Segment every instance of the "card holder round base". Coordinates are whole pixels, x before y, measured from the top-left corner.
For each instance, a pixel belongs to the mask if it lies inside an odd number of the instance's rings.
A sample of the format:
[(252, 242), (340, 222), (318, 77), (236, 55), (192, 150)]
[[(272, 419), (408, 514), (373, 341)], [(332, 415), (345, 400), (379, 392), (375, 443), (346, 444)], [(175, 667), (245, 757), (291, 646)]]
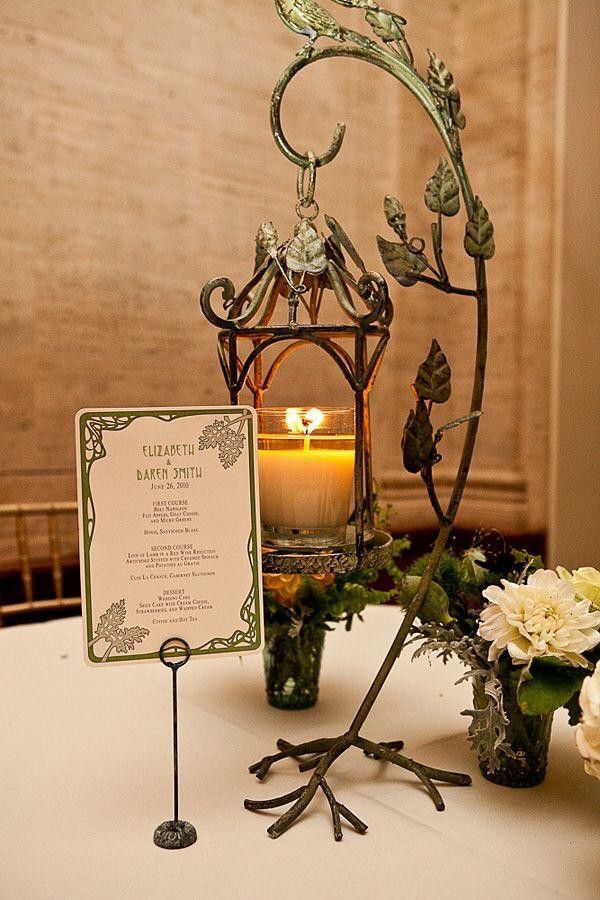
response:
[(195, 828), (190, 822), (179, 820), (175, 821), (171, 820), (162, 823), (155, 829), (154, 836), (154, 844), (159, 847), (165, 849), (182, 849), (190, 846), (196, 842), (197, 838), (197, 833)]

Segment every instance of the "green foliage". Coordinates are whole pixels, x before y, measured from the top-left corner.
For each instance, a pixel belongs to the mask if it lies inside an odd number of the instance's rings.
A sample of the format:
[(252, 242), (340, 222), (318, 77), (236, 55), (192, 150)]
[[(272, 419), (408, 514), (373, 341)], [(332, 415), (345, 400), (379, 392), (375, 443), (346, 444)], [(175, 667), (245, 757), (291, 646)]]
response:
[[(331, 585), (324, 588), (323, 584), (308, 576), (302, 579), (293, 607), (287, 607), (278, 602), (273, 593), (265, 588), (264, 595), (265, 621), (268, 627), (285, 626), (293, 633), (298, 633), (302, 627), (311, 627), (331, 630), (333, 625), (342, 622), (349, 631), (356, 616), (360, 619), (366, 607), (395, 601), (397, 593), (395, 585), (391, 590), (381, 590), (374, 587), (381, 574), (377, 569), (364, 569), (349, 574), (337, 576)], [(409, 538), (400, 538), (393, 542), (393, 554), (396, 559), (410, 547)], [(389, 574), (396, 571), (401, 574), (396, 561), (392, 559), (386, 568)]]
[(579, 701), (579, 691), (575, 691), (571, 696), (568, 701), (564, 704), (564, 708), (568, 711), (568, 721), (571, 726), (576, 726), (580, 721), (582, 713)]
[[(434, 581), (431, 585), (420, 608), (419, 615), (420, 621), (424, 623), (436, 623), (444, 625), (449, 624), (453, 621), (452, 617), (449, 613), (449, 598), (443, 587)], [(417, 592), (421, 578), (415, 575), (406, 575), (402, 580), (401, 585), (396, 597), (398, 603), (405, 608), (409, 606)]]
[(524, 672), (518, 688), (517, 696), (520, 709), (527, 715), (538, 715), (547, 714), (569, 704), (572, 698), (578, 694), (585, 674), (581, 669), (577, 670), (571, 666), (549, 660), (534, 660), (528, 672)]

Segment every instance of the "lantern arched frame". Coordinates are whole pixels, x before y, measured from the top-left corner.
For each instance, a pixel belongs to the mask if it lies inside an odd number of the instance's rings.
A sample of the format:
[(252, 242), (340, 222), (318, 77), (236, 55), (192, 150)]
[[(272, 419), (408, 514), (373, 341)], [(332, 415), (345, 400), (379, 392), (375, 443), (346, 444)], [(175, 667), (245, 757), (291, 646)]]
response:
[[(322, 272), (306, 274), (300, 286), (291, 282), (284, 269), (289, 241), (282, 244), (258, 263), (255, 273), (237, 296), (232, 282), (225, 278), (214, 279), (201, 290), (200, 305), (205, 317), (219, 329), (217, 340), (219, 362), (233, 405), (237, 405), (243, 388), (250, 390), (256, 410), (263, 408), (264, 396), (287, 359), (301, 349), (312, 346), (324, 352), (335, 364), (352, 392), (355, 415), (354, 508), (350, 538), (345, 546), (326, 550), (264, 550), (263, 571), (268, 572), (313, 574), (350, 572), (363, 567), (381, 566), (391, 558), (392, 536), (375, 528), (370, 413), (370, 394), (389, 340), (393, 311), (385, 279), (377, 273), (367, 271), (343, 230), (336, 221), (327, 216), (332, 235), (323, 242), (326, 264)], [(346, 319), (342, 324), (319, 321), (325, 291), (332, 293)], [(362, 269), (357, 279), (350, 273), (338, 235), (350, 246)], [(287, 307), (287, 321), (283, 324), (273, 324), (274, 313), (282, 301)], [(212, 296), (219, 289), (227, 318), (216, 312), (211, 304)], [(273, 347), (279, 350), (265, 372), (263, 355)], [(309, 322), (298, 322), (298, 309), (303, 304)]]

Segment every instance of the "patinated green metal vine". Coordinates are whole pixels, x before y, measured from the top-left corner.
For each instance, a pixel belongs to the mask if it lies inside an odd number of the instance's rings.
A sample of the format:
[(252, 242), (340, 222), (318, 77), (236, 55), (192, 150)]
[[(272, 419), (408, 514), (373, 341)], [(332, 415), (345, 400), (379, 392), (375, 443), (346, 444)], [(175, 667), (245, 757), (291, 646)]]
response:
[[(413, 773), (422, 783), (439, 811), (445, 807), (434, 781), (463, 785), (471, 784), (469, 776), (432, 768), (401, 755), (402, 742), (376, 743), (362, 737), (360, 731), (403, 647), (426, 596), (456, 518), (470, 468), (482, 407), (488, 339), (486, 263), (494, 254), (493, 228), (483, 202), (473, 193), (463, 161), (459, 132), (467, 125), (458, 88), (445, 63), (431, 49), (425, 74), (419, 72), (405, 32), (406, 19), (370, 0), (334, 0), (341, 6), (362, 10), (375, 39), (346, 27), (314, 0), (275, 0), (276, 12), (287, 27), (308, 39), (278, 80), (271, 99), (271, 126), (278, 148), (299, 168), (299, 215), (313, 209), (315, 172), (333, 160), (341, 149), (346, 126), (338, 121), (329, 148), (320, 154), (298, 152), (286, 138), (281, 123), (281, 103), (291, 81), (306, 67), (327, 59), (350, 58), (381, 68), (405, 86), (423, 107), (440, 135), (445, 154), (425, 187), (425, 204), (433, 216), (430, 252), (423, 237), (410, 236), (404, 206), (393, 195), (384, 198), (385, 219), (397, 238), (393, 242), (379, 235), (377, 242), (385, 269), (403, 288), (422, 283), (436, 290), (467, 298), (475, 304), (477, 319), (476, 352), (470, 407), (461, 418), (434, 428), (432, 410), (449, 399), (451, 388), (450, 365), (436, 339), (420, 367), (413, 385), (415, 404), (405, 425), (401, 448), (406, 469), (422, 478), (440, 527), (429, 562), (399, 629), (372, 684), (346, 733), (297, 745), (279, 740), (279, 753), (264, 758), (249, 768), (262, 781), (274, 763), (287, 757), (304, 757), (299, 771), (315, 770), (307, 784), (284, 796), (268, 800), (245, 800), (246, 809), (257, 810), (292, 805), (268, 830), (270, 837), (278, 837), (297, 820), (321, 789), (331, 809), (335, 840), (342, 839), (341, 817), (362, 834), (368, 827), (333, 795), (325, 776), (336, 759), (352, 745), (374, 759), (386, 760)], [(238, 298), (228, 279), (216, 279), (203, 290), (202, 308), (209, 319), (224, 329), (219, 357), (234, 399), (248, 377), (250, 364), (240, 364), (236, 356), (234, 336), (258, 310), (272, 279), (284, 277), (276, 239), (268, 225), (259, 236), (256, 275)], [(379, 274), (369, 272), (338, 222), (326, 219), (335, 241), (324, 247), (320, 263), (344, 308), (347, 301), (348, 281), (336, 255), (342, 248), (364, 275), (352, 285), (371, 310), (371, 329), (379, 329), (383, 342), (377, 365), (389, 336), (388, 328), (392, 315), (385, 283)], [(459, 214), (461, 197), (466, 211), (464, 250), (474, 261), (475, 287), (456, 286), (450, 277), (443, 256), (443, 221)], [(440, 443), (447, 429), (465, 425), (462, 451), (449, 501), (443, 506), (435, 489), (434, 468), (440, 457)], [(219, 286), (230, 318), (219, 317), (210, 306), (210, 294)], [(311, 323), (296, 332), (297, 337), (315, 342), (319, 327), (311, 317)], [(349, 374), (354, 375), (349, 359), (329, 345), (324, 347)], [(357, 309), (353, 304), (345, 312), (356, 321)], [(313, 246), (311, 260), (317, 259), (321, 248)], [(305, 226), (305, 244), (314, 237)], [(263, 399), (254, 383), (255, 401)], [(299, 329), (293, 315), (289, 323)]]

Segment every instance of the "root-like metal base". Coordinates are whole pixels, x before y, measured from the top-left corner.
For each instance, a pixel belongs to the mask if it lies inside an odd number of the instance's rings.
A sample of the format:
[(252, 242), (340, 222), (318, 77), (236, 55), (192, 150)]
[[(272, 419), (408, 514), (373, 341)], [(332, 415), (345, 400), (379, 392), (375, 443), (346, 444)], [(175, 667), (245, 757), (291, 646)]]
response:
[(289, 757), (299, 759), (299, 772), (316, 770), (307, 784), (285, 795), (267, 800), (244, 800), (245, 809), (253, 811), (273, 809), (292, 803), (293, 805), (266, 830), (270, 837), (277, 838), (298, 819), (311, 802), (319, 789), (324, 793), (331, 811), (334, 837), (337, 842), (343, 838), (341, 823), (342, 818), (351, 824), (358, 833), (365, 834), (368, 826), (335, 797), (324, 776), (335, 760), (351, 746), (358, 748), (371, 759), (389, 762), (411, 772), (421, 781), (434, 803), (436, 810), (443, 811), (445, 807), (442, 797), (434, 781), (463, 786), (471, 785), (471, 776), (433, 768), (406, 757), (399, 752), (403, 747), (403, 741), (374, 743), (357, 735), (346, 734), (335, 738), (322, 738), (295, 745), (281, 739), (277, 742), (279, 753), (267, 756), (248, 768), (262, 782), (274, 763)]

